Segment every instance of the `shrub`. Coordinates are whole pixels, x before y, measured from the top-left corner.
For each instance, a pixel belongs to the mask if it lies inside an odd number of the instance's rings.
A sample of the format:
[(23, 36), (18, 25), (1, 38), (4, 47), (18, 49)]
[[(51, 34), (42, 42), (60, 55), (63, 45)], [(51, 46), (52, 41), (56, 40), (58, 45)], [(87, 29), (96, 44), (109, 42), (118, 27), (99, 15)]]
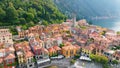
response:
[(80, 54), (76, 54), (74, 57), (74, 59), (78, 59), (80, 56)]
[(62, 48), (64, 45), (65, 44), (60, 44), (60, 48)]
[(109, 68), (108, 64), (103, 64), (103, 68)]
[(72, 64), (74, 64), (76, 61), (77, 60), (73, 59), (69, 62)]
[(116, 60), (114, 60), (110, 63), (114, 64), (118, 64), (118, 61)]
[(91, 53), (90, 58), (96, 62), (104, 64), (107, 64), (108, 62), (108, 58), (104, 56), (101, 56), (92, 54)]

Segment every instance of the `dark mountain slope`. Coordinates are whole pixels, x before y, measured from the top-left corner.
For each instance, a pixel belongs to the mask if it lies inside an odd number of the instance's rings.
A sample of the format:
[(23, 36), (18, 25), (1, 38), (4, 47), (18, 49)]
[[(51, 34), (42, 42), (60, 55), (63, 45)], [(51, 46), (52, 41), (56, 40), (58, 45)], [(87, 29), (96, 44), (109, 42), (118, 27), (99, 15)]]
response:
[(61, 12), (62, 10), (62, 12), (70, 17), (71, 13), (76, 13), (78, 19), (84, 18), (83, 17), (87, 19), (91, 19), (91, 17), (100, 16), (118, 16), (119, 15), (120, 17), (120, 7), (119, 9), (120, 4), (120, 0), (54, 0), (55, 3), (58, 7)]

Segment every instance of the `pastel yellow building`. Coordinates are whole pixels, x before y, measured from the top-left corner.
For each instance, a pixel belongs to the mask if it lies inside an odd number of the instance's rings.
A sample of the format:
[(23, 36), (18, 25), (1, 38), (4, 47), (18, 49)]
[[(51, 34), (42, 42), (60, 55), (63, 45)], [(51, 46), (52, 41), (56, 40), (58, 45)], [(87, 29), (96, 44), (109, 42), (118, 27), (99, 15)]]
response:
[(91, 44), (88, 46), (82, 47), (82, 52), (86, 53), (87, 54), (91, 54), (93, 51), (95, 47), (95, 44)]
[(62, 49), (62, 54), (67, 58), (75, 56), (78, 52), (80, 48), (76, 46), (72, 45), (67, 45), (69, 46), (63, 46)]
[(82, 48), (82, 51), (87, 54), (91, 54), (93, 49), (87, 46), (87, 47)]

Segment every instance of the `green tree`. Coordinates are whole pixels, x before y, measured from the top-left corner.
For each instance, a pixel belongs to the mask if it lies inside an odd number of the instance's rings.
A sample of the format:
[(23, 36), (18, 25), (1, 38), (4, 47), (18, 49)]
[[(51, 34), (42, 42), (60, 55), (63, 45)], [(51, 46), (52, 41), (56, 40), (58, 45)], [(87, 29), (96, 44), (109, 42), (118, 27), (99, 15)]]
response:
[(116, 60), (114, 60), (110, 63), (114, 64), (118, 64), (118, 61)]
[(28, 26), (27, 26), (30, 22), (34, 22), (34, 24), (36, 24), (41, 20), (44, 22), (41, 24), (46, 25), (57, 23), (62, 23), (66, 18), (66, 16), (62, 14), (59, 10), (55, 5), (53, 1), (54, 0), (0, 0), (0, 24), (3, 25), (10, 25), (10, 26), (15, 24), (16, 25), (25, 25), (23, 26), (28, 28)]
[(103, 64), (103, 68), (110, 68), (108, 64)]
[(104, 64), (107, 64), (108, 62), (108, 58), (104, 56), (91, 54), (90, 57), (90, 58), (96, 62)]
[(26, 13), (26, 18), (27, 22), (29, 22), (33, 20), (34, 19), (34, 15), (31, 13)]
[(26, 22), (25, 18), (19, 18), (20, 24), (25, 24)]
[(47, 26), (48, 24), (48, 22), (44, 20), (43, 19), (42, 25), (43, 25)]
[(5, 19), (6, 13), (1, 7), (0, 9), (0, 21), (3, 21), (4, 17)]
[(17, 23), (18, 21), (18, 14), (12, 3), (10, 1), (9, 6), (6, 11), (7, 19), (6, 18), (7, 22), (14, 24), (12, 23)]
[(69, 62), (72, 64), (74, 64), (76, 61), (77, 60), (73, 59)]
[(35, 9), (34, 8), (30, 8), (29, 7), (28, 12), (31, 13), (35, 16), (37, 15), (37, 13)]
[(65, 44), (60, 44), (60, 48), (62, 48), (64, 45)]

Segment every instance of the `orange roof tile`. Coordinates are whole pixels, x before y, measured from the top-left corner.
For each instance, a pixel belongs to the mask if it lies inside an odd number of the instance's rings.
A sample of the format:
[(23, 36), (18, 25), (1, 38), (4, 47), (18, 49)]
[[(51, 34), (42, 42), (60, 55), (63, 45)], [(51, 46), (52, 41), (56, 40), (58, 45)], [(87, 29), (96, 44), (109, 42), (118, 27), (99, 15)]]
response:
[(78, 45), (73, 45), (78, 49), (80, 49), (80, 46)]
[(63, 46), (62, 49), (67, 50), (76, 49), (76, 47), (72, 45), (68, 45), (70, 46)]
[(35, 56), (34, 55), (31, 51), (26, 51), (25, 54), (26, 59), (27, 58)]
[(52, 53), (52, 52), (56, 52), (56, 50), (52, 47), (47, 50)]
[(48, 50), (44, 48), (41, 48), (41, 51), (43, 51), (47, 53), (48, 53)]
[(4, 50), (7, 52), (14, 52), (16, 50), (12, 47), (9, 47)]
[(4, 44), (2, 43), (0, 43), (0, 46)]
[(3, 58), (0, 58), (0, 63), (3, 63)]
[(28, 45), (26, 46), (24, 46), (23, 49), (26, 50), (31, 50), (30, 46)]
[(42, 48), (38, 45), (34, 46), (33, 47), (34, 50), (40, 49)]
[(93, 50), (95, 48), (88, 46), (86, 46), (85, 49), (89, 50)]
[(1, 54), (2, 53), (5, 52), (5, 49), (0, 49)]
[(61, 50), (61, 48), (55, 45), (55, 46), (52, 47), (56, 50)]
[(15, 49), (17, 50), (22, 49), (22, 43), (18, 43), (14, 45)]
[(15, 59), (15, 55), (11, 53), (5, 57), (5, 60), (11, 59)]

